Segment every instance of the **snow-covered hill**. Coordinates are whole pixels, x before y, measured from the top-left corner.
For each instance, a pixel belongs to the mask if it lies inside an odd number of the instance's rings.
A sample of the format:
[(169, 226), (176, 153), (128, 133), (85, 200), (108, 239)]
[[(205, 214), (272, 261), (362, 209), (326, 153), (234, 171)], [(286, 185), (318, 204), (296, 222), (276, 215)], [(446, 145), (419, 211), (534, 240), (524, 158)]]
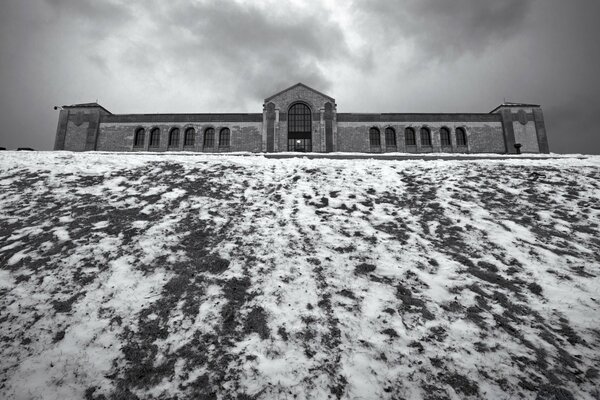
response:
[(269, 159), (263, 157), (44, 153), (1, 152), (0, 163), (0, 399), (233, 399), (326, 399), (464, 399), (599, 399), (600, 391), (600, 156), (585, 159), (420, 161)]

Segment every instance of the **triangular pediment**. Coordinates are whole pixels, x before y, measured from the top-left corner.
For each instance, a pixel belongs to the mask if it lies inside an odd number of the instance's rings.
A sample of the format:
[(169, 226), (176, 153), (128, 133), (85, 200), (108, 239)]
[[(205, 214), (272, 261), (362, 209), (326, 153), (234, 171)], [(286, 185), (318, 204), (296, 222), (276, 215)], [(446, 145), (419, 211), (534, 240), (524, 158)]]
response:
[(270, 103), (274, 103), (277, 108), (285, 108), (294, 102), (301, 101), (306, 103), (313, 107), (313, 111), (323, 107), (327, 103), (331, 103), (334, 107), (335, 103), (335, 99), (316, 90), (302, 83), (298, 83), (265, 99), (265, 104)]

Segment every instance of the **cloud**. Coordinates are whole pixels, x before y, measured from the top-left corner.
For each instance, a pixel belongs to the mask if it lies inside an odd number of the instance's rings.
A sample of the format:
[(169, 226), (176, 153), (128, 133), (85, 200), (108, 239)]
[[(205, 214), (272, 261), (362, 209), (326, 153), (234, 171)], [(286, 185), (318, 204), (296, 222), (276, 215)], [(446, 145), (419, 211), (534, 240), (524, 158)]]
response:
[(390, 47), (408, 41), (413, 41), (417, 52), (426, 57), (441, 60), (446, 60), (459, 57), (466, 53), (478, 54), (495, 44), (500, 44), (505, 40), (518, 35), (525, 27), (525, 21), (530, 11), (533, 0), (454, 0), (450, 1), (430, 0), (358, 0), (357, 5), (364, 15), (362, 19), (372, 32), (379, 35), (379, 40)]
[(54, 12), (54, 18), (61, 24), (71, 25), (75, 23), (79, 28), (78, 33), (90, 36), (99, 36), (114, 35), (116, 29), (120, 28), (133, 21), (135, 14), (130, 2), (121, 2), (113, 0), (44, 0)]
[(150, 33), (154, 45), (163, 57), (175, 63), (176, 67), (186, 75), (205, 81), (217, 78), (238, 82), (235, 91), (257, 99), (298, 80), (325, 90), (330, 86), (330, 77), (326, 74), (324, 66), (335, 61), (345, 62), (351, 59), (343, 31), (339, 25), (325, 17), (328, 13), (318, 5), (307, 11), (298, 12), (289, 6), (278, 3), (276, 9), (290, 11), (284, 18), (265, 7), (229, 1), (192, 3), (180, 2), (176, 6), (162, 7), (151, 15), (156, 21), (154, 31)]

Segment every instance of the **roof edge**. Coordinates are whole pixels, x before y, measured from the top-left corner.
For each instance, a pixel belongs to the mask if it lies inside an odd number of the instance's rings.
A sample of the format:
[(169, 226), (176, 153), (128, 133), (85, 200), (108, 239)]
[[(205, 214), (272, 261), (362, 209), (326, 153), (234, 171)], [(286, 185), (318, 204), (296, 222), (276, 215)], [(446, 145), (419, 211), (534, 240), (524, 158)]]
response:
[(538, 108), (542, 106), (538, 104), (523, 103), (505, 102), (504, 102), (492, 110), (490, 113), (494, 113), (495, 112), (499, 109), (505, 107), (511, 108), (514, 107), (521, 107), (519, 108), (528, 107)]
[(112, 113), (104, 107), (97, 103), (97, 102), (94, 102), (90, 103), (85, 103), (69, 105), (63, 105), (62, 107), (63, 109), (78, 108), (100, 108), (108, 113), (112, 115)]
[(298, 83), (291, 86), (274, 94), (270, 96), (264, 100), (265, 103), (269, 101), (275, 97), (281, 94), (298, 86), (302, 86), (303, 87), (324, 97), (325, 97), (335, 103), (335, 99), (304, 84), (300, 82), (298, 82)]

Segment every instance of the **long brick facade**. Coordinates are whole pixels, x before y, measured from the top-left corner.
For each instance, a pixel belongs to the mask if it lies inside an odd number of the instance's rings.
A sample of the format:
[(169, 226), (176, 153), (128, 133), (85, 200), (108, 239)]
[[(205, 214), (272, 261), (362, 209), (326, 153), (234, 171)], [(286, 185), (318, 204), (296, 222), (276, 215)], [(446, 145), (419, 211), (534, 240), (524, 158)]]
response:
[(429, 152), (462, 153), (550, 153), (542, 111), (539, 105), (509, 103), (503, 104), (486, 114), (468, 113), (453, 114), (357, 113), (338, 113), (335, 99), (300, 83), (265, 99), (262, 113), (246, 114), (113, 114), (96, 103), (65, 106), (60, 110), (54, 150), (85, 151), (185, 151), (218, 153), (223, 152), (280, 152), (291, 151), (380, 153), (385, 152), (422, 153)]

